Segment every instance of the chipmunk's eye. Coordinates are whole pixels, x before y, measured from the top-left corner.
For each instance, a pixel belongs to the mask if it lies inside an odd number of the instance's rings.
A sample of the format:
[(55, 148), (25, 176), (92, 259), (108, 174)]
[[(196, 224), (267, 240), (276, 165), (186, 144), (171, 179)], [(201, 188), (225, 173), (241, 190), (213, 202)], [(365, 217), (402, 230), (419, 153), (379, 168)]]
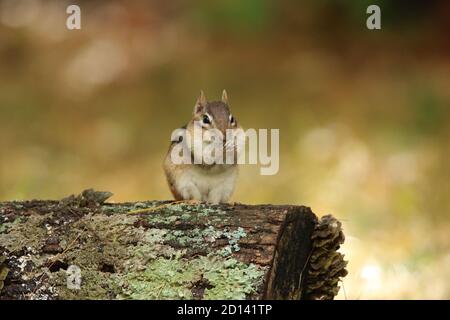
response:
[(203, 117), (203, 120), (202, 120), (204, 124), (210, 124), (211, 122), (209, 116), (205, 114)]
[(229, 119), (230, 123), (230, 124), (234, 125), (235, 124), (235, 120), (233, 116), (231, 114)]

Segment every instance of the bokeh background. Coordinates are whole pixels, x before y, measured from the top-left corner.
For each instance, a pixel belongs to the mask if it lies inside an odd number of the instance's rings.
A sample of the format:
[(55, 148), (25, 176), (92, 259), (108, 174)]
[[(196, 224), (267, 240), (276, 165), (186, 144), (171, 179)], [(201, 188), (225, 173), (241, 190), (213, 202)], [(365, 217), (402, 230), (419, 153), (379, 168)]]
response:
[[(258, 166), (243, 166), (233, 201), (248, 203), (305, 204), (319, 215), (331, 213), (343, 221), (347, 239), (343, 249), (349, 261), (349, 274), (344, 281), (338, 298), (345, 299), (450, 299), (450, 172), (449, 168), (450, 72), (450, 1), (340, 1), (336, 0), (296, 1), (255, 0), (199, 1), (76, 1), (81, 7), (82, 29), (74, 32), (65, 29), (67, 1), (3, 0), (0, 4), (0, 200), (40, 198), (60, 198), (89, 187), (115, 192), (114, 201), (170, 198), (161, 166), (172, 130), (188, 121), (201, 88), (210, 99), (218, 99), (223, 88), (227, 89), (233, 112), (245, 128), (280, 128), (281, 157), (279, 174), (261, 177)], [(379, 4), (382, 10), (382, 30), (372, 32), (366, 28), (366, 9), (369, 4)]]

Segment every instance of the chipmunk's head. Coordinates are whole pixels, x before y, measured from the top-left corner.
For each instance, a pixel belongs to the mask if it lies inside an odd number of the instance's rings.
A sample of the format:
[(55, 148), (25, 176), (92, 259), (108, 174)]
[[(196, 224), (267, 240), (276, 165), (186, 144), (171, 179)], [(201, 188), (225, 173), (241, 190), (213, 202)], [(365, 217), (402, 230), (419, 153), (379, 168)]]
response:
[[(195, 154), (199, 152), (203, 153), (203, 158), (208, 158), (205, 153), (209, 152), (207, 147), (215, 147), (216, 151), (215, 155), (230, 153), (236, 153), (238, 148), (235, 136), (239, 129), (242, 129), (238, 124), (236, 119), (232, 114), (229, 107), (227, 92), (223, 90), (221, 101), (216, 101), (208, 102), (202, 90), (200, 96), (194, 106), (193, 117), (186, 129), (192, 134), (195, 128), (201, 132), (200, 136), (193, 135), (194, 139), (193, 143), (194, 147), (190, 150)], [(215, 139), (220, 132), (221, 139)], [(204, 147), (199, 148), (200, 143)]]
[(228, 103), (228, 99), (227, 92), (223, 89), (222, 97), (221, 101), (216, 101), (208, 102), (206, 97), (202, 91), (194, 107), (193, 117), (193, 121), (198, 123), (204, 129), (216, 129), (221, 131), (224, 137), (227, 129), (234, 129), (238, 128), (237, 120), (235, 118), (231, 113)]

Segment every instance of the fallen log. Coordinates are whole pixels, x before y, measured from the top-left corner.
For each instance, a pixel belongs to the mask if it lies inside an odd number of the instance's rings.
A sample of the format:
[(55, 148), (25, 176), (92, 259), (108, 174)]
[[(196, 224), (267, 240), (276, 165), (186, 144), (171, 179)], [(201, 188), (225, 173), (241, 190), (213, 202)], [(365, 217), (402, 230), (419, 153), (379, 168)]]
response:
[(331, 216), (326, 216), (319, 220), (308, 207), (296, 206), (190, 203), (169, 201), (151, 201), (115, 204), (106, 202), (111, 193), (87, 190), (78, 196), (71, 196), (60, 201), (48, 201), (38, 200), (0, 203), (0, 299), (332, 299), (339, 291), (338, 281), (347, 274), (345, 257), (337, 251), (344, 240), (341, 223)]

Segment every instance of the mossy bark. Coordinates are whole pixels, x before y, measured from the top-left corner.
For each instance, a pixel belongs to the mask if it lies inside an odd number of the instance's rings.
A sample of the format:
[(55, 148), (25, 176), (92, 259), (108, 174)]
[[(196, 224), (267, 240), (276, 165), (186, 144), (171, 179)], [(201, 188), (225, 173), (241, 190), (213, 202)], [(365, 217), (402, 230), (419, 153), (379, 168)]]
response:
[[(119, 204), (105, 203), (110, 194), (88, 190), (77, 196), (72, 196), (59, 201), (0, 202), (0, 299), (301, 299), (331, 299), (338, 293), (338, 280), (346, 274), (344, 257), (337, 251), (344, 240), (340, 223), (329, 215), (319, 221), (308, 207), (263, 205), (185, 203), (166, 201), (152, 201)], [(77, 288), (70, 285), (75, 276), (81, 282)]]

